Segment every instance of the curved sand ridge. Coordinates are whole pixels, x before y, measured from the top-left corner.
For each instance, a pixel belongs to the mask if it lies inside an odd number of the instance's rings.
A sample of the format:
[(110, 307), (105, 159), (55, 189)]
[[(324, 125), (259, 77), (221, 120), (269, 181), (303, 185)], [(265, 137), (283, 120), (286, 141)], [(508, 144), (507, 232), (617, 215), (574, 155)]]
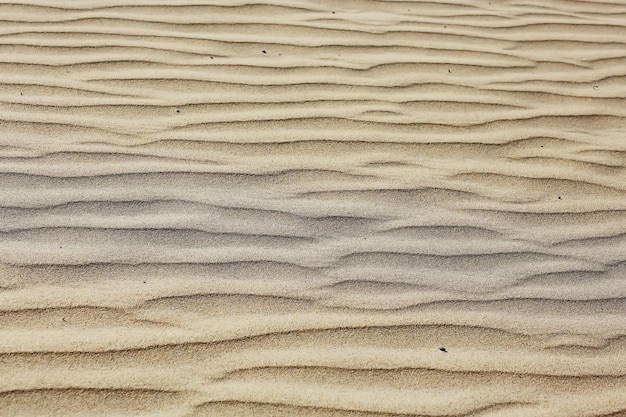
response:
[(103, 0), (88, 3), (15, 1), (0, 4), (0, 381), (0, 414), (10, 416), (470, 416), (626, 416), (626, 26), (626, 5), (619, 2), (555, 1), (398, 2), (394, 1), (184, 2)]

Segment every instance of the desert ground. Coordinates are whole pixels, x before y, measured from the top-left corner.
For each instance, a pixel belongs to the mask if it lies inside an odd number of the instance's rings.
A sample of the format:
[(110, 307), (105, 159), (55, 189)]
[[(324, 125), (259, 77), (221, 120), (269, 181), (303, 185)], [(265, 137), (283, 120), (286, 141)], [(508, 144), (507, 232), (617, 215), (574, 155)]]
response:
[(533, 0), (470, 1), (276, 0), (167, 1), (161, 0), (17, 0), (0, 5), (0, 416), (311, 417), (525, 416), (554, 417), (626, 417), (626, 5), (623, 1)]

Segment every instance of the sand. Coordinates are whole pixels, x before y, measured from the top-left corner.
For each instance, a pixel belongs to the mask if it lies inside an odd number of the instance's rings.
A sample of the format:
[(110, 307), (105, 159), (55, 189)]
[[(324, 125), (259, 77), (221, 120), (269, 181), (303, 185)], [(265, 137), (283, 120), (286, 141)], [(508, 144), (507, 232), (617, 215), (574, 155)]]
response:
[(227, 1), (97, 0), (88, 2), (17, 0), (0, 6), (0, 416), (256, 416), (358, 417), (423, 416), (626, 416), (626, 2), (524, 0), (455, 2), (351, 1)]

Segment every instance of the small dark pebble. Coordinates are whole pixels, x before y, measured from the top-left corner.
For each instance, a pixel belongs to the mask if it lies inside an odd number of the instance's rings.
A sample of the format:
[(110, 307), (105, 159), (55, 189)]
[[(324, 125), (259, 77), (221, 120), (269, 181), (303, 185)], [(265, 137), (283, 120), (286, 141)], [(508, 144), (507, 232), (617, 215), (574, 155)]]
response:
[(180, 113), (180, 110), (178, 109), (176, 109), (176, 113)]
[(145, 284), (148, 282), (144, 281), (142, 282)]
[(561, 196), (558, 196), (558, 199), (561, 200), (562, 200)]
[(262, 53), (266, 54), (267, 52), (264, 50), (262, 50)]
[(447, 353), (447, 349), (444, 347), (440, 347), (439, 350), (443, 352)]

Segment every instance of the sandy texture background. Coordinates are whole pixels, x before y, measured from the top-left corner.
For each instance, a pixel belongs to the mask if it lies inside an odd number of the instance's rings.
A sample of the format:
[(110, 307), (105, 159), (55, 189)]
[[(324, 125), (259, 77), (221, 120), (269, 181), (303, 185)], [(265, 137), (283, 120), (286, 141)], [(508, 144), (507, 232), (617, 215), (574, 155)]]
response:
[(467, 416), (626, 417), (626, 2), (528, 0), (444, 2), (365, 1), (161, 1), (157, 0), (17, 1), (0, 5), (0, 416), (13, 416), (316, 417)]

